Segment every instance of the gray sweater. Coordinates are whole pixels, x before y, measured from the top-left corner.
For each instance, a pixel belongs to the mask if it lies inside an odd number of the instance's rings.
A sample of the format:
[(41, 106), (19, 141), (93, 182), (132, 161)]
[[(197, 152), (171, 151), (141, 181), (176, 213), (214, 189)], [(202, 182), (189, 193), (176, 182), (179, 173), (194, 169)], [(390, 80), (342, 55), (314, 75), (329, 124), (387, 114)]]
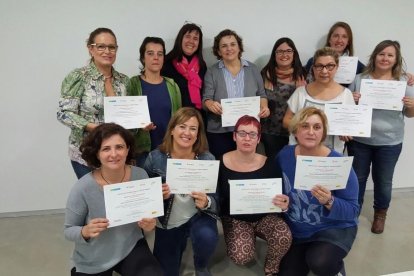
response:
[[(390, 145), (395, 145), (399, 144), (403, 142), (404, 134), (404, 111), (383, 110), (379, 109), (373, 109), (372, 118), (371, 137), (355, 137), (353, 138), (355, 141), (369, 145), (377, 146)], [(358, 74), (353, 83), (349, 87), (350, 90), (354, 92), (360, 90), (362, 79), (371, 79), (371, 75), (366, 75)], [(414, 97), (414, 88), (407, 85), (406, 92), (406, 96)], [(400, 80), (403, 81), (407, 81), (407, 77), (402, 76)]]
[[(131, 252), (138, 240), (144, 237), (137, 223), (128, 224), (106, 229), (97, 237), (85, 241), (81, 234), (81, 228), (94, 218), (105, 218), (106, 216), (103, 190), (95, 180), (91, 172), (80, 179), (73, 187), (69, 195), (66, 206), (65, 225), (64, 234), (67, 240), (75, 242), (74, 251), (72, 257), (77, 272), (94, 274), (105, 271), (114, 266), (122, 260)], [(147, 174), (143, 169), (136, 167), (132, 167), (131, 174), (131, 181), (148, 178)]]
[[(223, 99), (227, 99), (228, 97), (225, 79), (221, 68), (219, 68), (219, 61), (208, 69), (204, 79), (203, 102), (209, 99), (219, 102)], [(248, 61), (248, 66), (244, 66), (244, 97), (260, 96), (262, 98), (267, 98), (264, 88), (263, 80), (257, 67), (252, 63)], [(221, 127), (221, 116), (215, 114), (207, 110), (207, 132), (218, 133), (232, 132), (235, 127)]]

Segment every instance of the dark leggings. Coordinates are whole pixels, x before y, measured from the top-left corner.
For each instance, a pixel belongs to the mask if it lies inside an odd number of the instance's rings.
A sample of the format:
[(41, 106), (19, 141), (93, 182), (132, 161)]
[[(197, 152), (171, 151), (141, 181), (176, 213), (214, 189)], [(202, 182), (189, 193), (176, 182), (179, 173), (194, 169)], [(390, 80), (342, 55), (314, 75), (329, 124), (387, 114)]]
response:
[[(146, 238), (141, 238), (137, 243), (133, 249), (123, 260), (113, 267), (103, 272), (98, 273), (94, 274), (89, 274), (77, 272), (75, 266), (71, 271), (71, 276), (84, 276), (88, 275), (101, 276), (112, 276), (114, 271), (118, 273), (123, 276), (159, 276), (163, 275), (163, 273), (160, 265), (151, 252), (145, 239)], [(110, 252), (104, 252), (101, 254), (110, 254)]]
[(309, 271), (310, 271), (319, 276), (334, 276), (341, 270), (344, 264), (343, 259), (347, 254), (347, 252), (341, 248), (328, 242), (318, 242), (313, 242), (298, 244), (293, 244), (282, 260), (279, 273), (280, 276), (307, 276)]

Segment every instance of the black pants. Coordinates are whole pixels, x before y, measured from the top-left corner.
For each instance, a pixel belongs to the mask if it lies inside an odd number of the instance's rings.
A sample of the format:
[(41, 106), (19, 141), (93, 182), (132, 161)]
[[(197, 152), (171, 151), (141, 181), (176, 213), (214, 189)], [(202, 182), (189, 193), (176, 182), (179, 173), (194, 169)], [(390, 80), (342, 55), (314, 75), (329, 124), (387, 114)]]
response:
[(271, 159), (274, 159), (275, 157), (283, 147), (287, 145), (289, 141), (289, 137), (285, 136), (272, 135), (270, 134), (262, 133), (261, 136), (261, 142), (263, 143), (265, 150), (266, 156)]
[(236, 144), (234, 140), (233, 139), (233, 132), (219, 133), (215, 133), (208, 132), (207, 137), (209, 145), (209, 151), (215, 156), (216, 160), (220, 160), (220, 159), (224, 154), (228, 152), (236, 149)]
[[(123, 260), (113, 267), (103, 272), (98, 273), (94, 274), (88, 274), (77, 272), (74, 266), (71, 271), (71, 276), (84, 276), (88, 275), (101, 276), (112, 276), (114, 271), (115, 271), (123, 276), (159, 276), (163, 275), (163, 273), (159, 263), (152, 254), (144, 237), (137, 242), (137, 243), (131, 252)], [(102, 252), (102, 254), (111, 254), (111, 252)]]
[(282, 260), (279, 273), (280, 276), (306, 276), (310, 270), (315, 274), (319, 276), (333, 276), (340, 272), (344, 265), (343, 259), (347, 254), (347, 252), (341, 248), (328, 242), (321, 242), (312, 242), (300, 244), (293, 244)]

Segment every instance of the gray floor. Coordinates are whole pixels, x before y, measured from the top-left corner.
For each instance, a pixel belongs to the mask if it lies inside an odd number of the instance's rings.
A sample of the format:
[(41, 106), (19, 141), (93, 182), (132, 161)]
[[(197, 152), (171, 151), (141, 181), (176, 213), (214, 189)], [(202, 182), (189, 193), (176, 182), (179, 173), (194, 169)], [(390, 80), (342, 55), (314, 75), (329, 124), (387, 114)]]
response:
[[(69, 259), (72, 249), (72, 244), (64, 240), (62, 232), (64, 215), (43, 215), (0, 219), (0, 276), (19, 276), (23, 275), (44, 276), (69, 275)], [(370, 233), (370, 224), (373, 215), (372, 204), (372, 194), (367, 193), (367, 201), (360, 217), (360, 225), (357, 238), (351, 251), (345, 261), (348, 276), (359, 275), (379, 275), (414, 270), (414, 236), (413, 232), (414, 226), (414, 191), (401, 190), (394, 192), (393, 198), (386, 225), (386, 231), (380, 235)], [(212, 275), (235, 275), (239, 276), (262, 275), (263, 261), (266, 249), (263, 242), (258, 241), (258, 250), (257, 262), (247, 267), (239, 267), (230, 262), (225, 254), (222, 236), (220, 242), (210, 265)], [(194, 275), (191, 258), (191, 247), (185, 252), (182, 270), (185, 276)]]

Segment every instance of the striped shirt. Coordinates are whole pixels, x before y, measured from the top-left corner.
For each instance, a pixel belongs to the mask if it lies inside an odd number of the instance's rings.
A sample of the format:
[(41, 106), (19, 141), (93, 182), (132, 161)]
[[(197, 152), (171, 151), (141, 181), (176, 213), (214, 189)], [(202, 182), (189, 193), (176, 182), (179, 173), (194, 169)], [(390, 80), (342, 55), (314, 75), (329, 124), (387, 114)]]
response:
[(230, 71), (226, 68), (223, 61), (221, 60), (218, 65), (220, 69), (222, 69), (226, 85), (227, 90), (228, 98), (237, 98), (244, 97), (244, 68), (245, 66), (249, 66), (248, 62), (245, 60), (241, 59), (241, 69), (236, 76), (233, 76)]

